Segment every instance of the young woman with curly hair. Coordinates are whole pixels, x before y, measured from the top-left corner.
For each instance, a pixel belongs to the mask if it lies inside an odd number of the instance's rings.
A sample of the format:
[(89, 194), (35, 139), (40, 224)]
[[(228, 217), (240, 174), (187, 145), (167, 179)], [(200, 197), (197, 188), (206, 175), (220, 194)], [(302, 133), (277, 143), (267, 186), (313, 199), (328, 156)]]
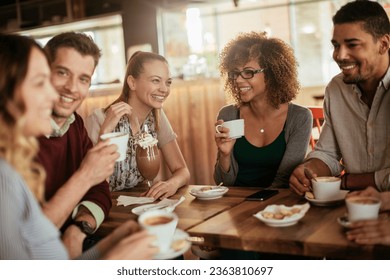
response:
[(215, 139), (218, 150), (217, 162), (215, 166), (214, 177), (217, 184), (221, 182), (225, 185), (260, 187), (288, 187), (288, 180), (291, 173), (294, 169), (303, 159), (307, 151), (312, 125), (312, 115), (307, 108), (291, 103), (299, 92), (300, 88), (297, 72), (297, 63), (292, 48), (280, 39), (267, 37), (266, 33), (249, 32), (240, 34), (226, 45), (220, 55), (220, 72), (225, 79), (225, 91), (235, 103), (223, 107), (218, 114), (216, 125), (221, 124), (225, 121), (244, 118), (245, 126), (244, 136), (237, 139), (230, 139), (228, 128), (221, 128), (219, 133), (215, 133)]

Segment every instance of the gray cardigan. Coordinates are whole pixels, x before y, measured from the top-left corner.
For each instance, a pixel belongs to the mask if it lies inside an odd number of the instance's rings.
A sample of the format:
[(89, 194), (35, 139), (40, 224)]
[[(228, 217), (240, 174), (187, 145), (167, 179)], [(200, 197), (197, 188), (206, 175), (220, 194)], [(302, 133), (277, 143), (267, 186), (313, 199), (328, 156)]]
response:
[[(309, 109), (292, 103), (289, 103), (286, 123), (284, 128), (286, 145), (286, 150), (271, 186), (274, 187), (288, 187), (289, 177), (296, 166), (302, 163), (307, 151), (313, 123), (312, 115)], [(232, 186), (235, 182), (239, 167), (237, 162), (234, 157), (233, 153), (231, 153), (231, 164), (230, 169), (227, 173), (223, 171), (219, 163), (219, 153), (217, 156), (217, 160), (214, 171), (214, 179), (217, 184), (222, 183), (227, 186)], [(236, 105), (226, 105), (219, 112), (217, 119), (222, 119), (226, 121), (237, 119), (239, 118), (239, 111)]]

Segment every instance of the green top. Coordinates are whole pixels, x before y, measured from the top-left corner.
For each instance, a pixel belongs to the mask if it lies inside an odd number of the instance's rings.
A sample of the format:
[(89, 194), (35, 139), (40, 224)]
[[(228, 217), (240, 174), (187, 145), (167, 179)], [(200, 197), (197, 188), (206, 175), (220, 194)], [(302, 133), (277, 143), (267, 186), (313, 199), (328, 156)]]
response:
[(257, 147), (248, 142), (246, 138), (242, 137), (236, 140), (233, 151), (239, 167), (236, 180), (234, 185), (238, 186), (257, 187), (269, 187), (272, 183), (274, 179), (285, 152), (286, 148), (285, 133), (283, 129), (278, 137), (270, 144), (263, 147)]
[[(293, 103), (289, 103), (287, 117), (283, 131), (286, 144), (284, 154), (277, 171), (271, 186), (275, 188), (287, 188), (289, 183), (289, 178), (295, 167), (303, 162), (307, 150), (312, 129), (313, 121), (311, 111), (307, 108)], [(219, 152), (217, 155), (217, 160), (214, 171), (214, 179), (216, 184), (223, 183), (224, 186), (233, 186), (236, 181), (237, 174), (240, 167), (235, 158), (234, 150), (230, 155), (230, 168), (226, 173), (219, 162)], [(239, 108), (234, 103), (223, 107), (219, 112), (217, 118), (226, 121), (232, 120), (240, 118)]]

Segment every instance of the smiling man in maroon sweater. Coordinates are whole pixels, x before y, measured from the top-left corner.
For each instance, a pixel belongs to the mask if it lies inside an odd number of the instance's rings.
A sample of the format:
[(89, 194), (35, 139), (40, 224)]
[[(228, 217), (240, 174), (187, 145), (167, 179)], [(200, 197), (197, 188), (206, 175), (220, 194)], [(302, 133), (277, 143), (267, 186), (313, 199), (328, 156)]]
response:
[(78, 255), (81, 251), (84, 238), (96, 231), (108, 213), (111, 207), (111, 199), (108, 182), (104, 180), (112, 174), (115, 161), (119, 156), (114, 145), (108, 145), (104, 142), (100, 143), (94, 147), (87, 134), (82, 118), (75, 112), (79, 107), (88, 94), (92, 76), (101, 55), (99, 49), (90, 37), (80, 33), (68, 32), (57, 35), (50, 40), (45, 47), (51, 63), (51, 80), (60, 97), (54, 107), (52, 120), (53, 134), (39, 138), (40, 148), (38, 158), (47, 172), (45, 196), (47, 202), (42, 207), (43, 211), (56, 226), (63, 231), (63, 239), (71, 255)]

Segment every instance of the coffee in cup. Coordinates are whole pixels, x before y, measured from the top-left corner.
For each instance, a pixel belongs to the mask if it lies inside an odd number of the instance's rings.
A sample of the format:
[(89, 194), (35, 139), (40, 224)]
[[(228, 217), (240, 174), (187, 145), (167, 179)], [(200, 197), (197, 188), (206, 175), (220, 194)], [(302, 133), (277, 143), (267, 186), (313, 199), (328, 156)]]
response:
[(346, 204), (348, 212), (348, 217), (349, 221), (354, 222), (352, 221), (366, 220), (377, 219), (379, 214), (380, 206), (381, 205), (380, 200), (374, 197), (351, 196), (346, 198)]
[(176, 228), (178, 222), (178, 218), (176, 214), (172, 212), (167, 212), (163, 210), (150, 210), (140, 215), (138, 220), (141, 227), (145, 229), (152, 235), (156, 235), (156, 246), (159, 247), (161, 253), (166, 252), (170, 250)]
[(173, 219), (172, 217), (160, 216), (154, 216), (152, 217), (147, 218), (144, 220), (144, 224), (148, 226), (153, 226), (166, 224), (171, 222)]
[(244, 134), (244, 119), (237, 119), (235, 120), (227, 121), (215, 127), (217, 133), (222, 133), (218, 130), (222, 127), (230, 128), (229, 129), (229, 138), (234, 139), (242, 137)]
[(315, 177), (317, 178), (311, 180), (312, 185), (313, 189), (314, 198), (317, 200), (332, 200), (337, 198), (340, 192), (341, 180), (341, 178), (337, 177), (327, 176), (323, 176), (325, 177)]
[(115, 161), (121, 161), (125, 160), (128, 144), (129, 134), (124, 132), (112, 132), (114, 133), (109, 133), (101, 135), (100, 138), (101, 140), (105, 140), (109, 139), (109, 144), (113, 144), (117, 145), (118, 149), (119, 150), (117, 150), (120, 155), (120, 157)]

